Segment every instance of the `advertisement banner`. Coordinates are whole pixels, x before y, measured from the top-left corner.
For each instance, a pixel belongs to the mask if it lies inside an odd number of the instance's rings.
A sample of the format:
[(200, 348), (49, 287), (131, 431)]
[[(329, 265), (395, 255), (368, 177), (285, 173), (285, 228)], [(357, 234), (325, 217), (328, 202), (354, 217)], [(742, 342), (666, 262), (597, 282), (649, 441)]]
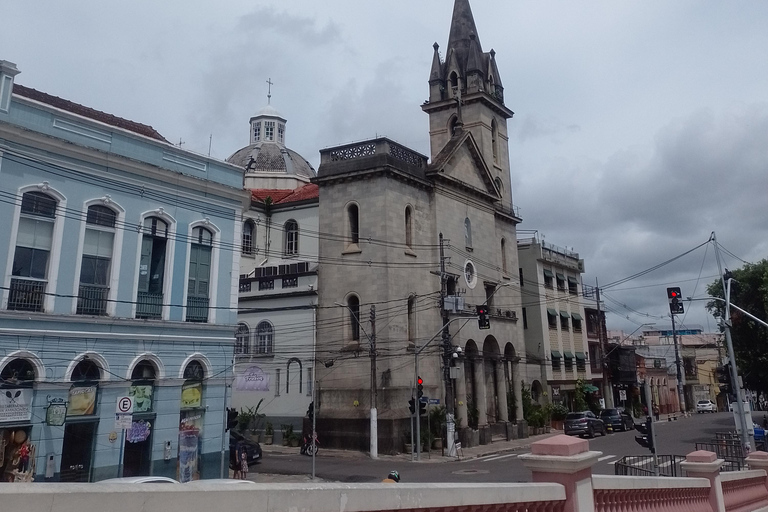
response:
[(91, 386), (71, 386), (69, 393), (69, 404), (67, 412), (68, 416), (87, 416), (95, 414), (95, 406), (98, 386), (95, 385)]
[(239, 391), (269, 391), (269, 375), (263, 371), (259, 366), (250, 366), (242, 373), (237, 375), (235, 379), (235, 389)]
[(199, 479), (200, 458), (202, 441), (203, 411), (182, 411), (180, 417), (178, 459), (177, 466), (178, 480), (183, 483)]
[(181, 408), (184, 409), (200, 408), (202, 405), (202, 382), (189, 382), (182, 385), (181, 402)]
[(151, 426), (150, 422), (142, 420), (133, 422), (130, 428), (126, 434), (126, 441), (130, 443), (136, 443), (145, 441), (149, 438)]
[(29, 388), (13, 388), (0, 390), (0, 422), (21, 421), (28, 421), (31, 419), (32, 411), (33, 390)]
[(152, 403), (153, 385), (133, 385), (130, 386), (128, 395), (133, 398), (133, 413), (137, 413), (152, 412)]

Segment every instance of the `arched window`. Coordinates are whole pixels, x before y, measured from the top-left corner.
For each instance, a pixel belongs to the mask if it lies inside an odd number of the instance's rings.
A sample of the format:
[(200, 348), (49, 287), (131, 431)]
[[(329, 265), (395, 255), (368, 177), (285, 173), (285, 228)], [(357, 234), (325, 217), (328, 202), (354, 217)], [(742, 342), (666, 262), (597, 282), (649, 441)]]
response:
[(115, 211), (105, 206), (99, 205), (93, 205), (88, 207), (86, 219), (86, 226), (81, 265), (80, 281), (76, 314), (97, 315), (106, 315), (107, 301), (109, 290), (110, 272), (114, 241), (117, 215)]
[(274, 333), (272, 325), (266, 321), (262, 321), (257, 326), (257, 354), (272, 354), (273, 350), (273, 343)]
[(163, 220), (157, 217), (149, 217), (144, 220), (143, 228), (136, 311), (136, 318), (153, 319), (158, 319), (162, 317), (164, 279), (168, 232), (168, 224)]
[(405, 210), (405, 242), (407, 247), (410, 248), (412, 247), (412, 210), (410, 206), (407, 206)]
[(500, 194), (503, 196), (504, 189), (502, 180), (498, 177), (494, 178), (494, 183)]
[(465, 238), (465, 246), (468, 248), (472, 248), (472, 230), (470, 218), (466, 217), (464, 222)]
[(298, 223), (294, 220), (288, 220), (284, 226), (284, 256), (294, 256), (298, 255), (299, 233)]
[(57, 201), (45, 193), (39, 192), (25, 192), (22, 197), (21, 207), (12, 272), (8, 305), (8, 310), (35, 311), (43, 311), (48, 267), (52, 247), (53, 233), (56, 216)]
[(457, 73), (455, 71), (450, 74), (449, 80), (452, 93), (455, 98), (458, 94), (459, 81)]
[(74, 368), (72, 372), (71, 379), (73, 381), (84, 381), (99, 380), (101, 377), (101, 370), (97, 363), (87, 358), (85, 358), (78, 363)]
[(249, 219), (244, 222), (242, 236), (242, 241), (241, 250), (242, 254), (247, 255), (254, 255), (255, 223)]
[(34, 366), (26, 359), (19, 358), (11, 360), (0, 372), (0, 385), (5, 385), (27, 387), (31, 387), (36, 377)]
[(455, 135), (458, 123), (458, 117), (456, 116), (452, 116), (449, 123), (449, 128), (451, 136)]
[(354, 341), (360, 341), (360, 302), (358, 297), (352, 294), (347, 300), (348, 311), (350, 315), (349, 322), (351, 338)]
[(250, 345), (249, 341), (250, 337), (249, 329), (247, 325), (243, 323), (239, 323), (237, 328), (235, 336), (236, 343), (235, 344), (235, 354), (248, 354), (250, 351)]
[(151, 381), (156, 379), (157, 375), (157, 369), (152, 361), (144, 359), (144, 360), (139, 361), (133, 369), (131, 375), (131, 380), (149, 380)]
[(503, 273), (507, 274), (507, 264), (506, 245), (506, 241), (502, 237), (501, 242), (501, 251), (502, 269)]
[(187, 365), (184, 370), (183, 377), (186, 380), (195, 380), (200, 381), (205, 378), (205, 373), (204, 368), (201, 362), (197, 360), (191, 360)]
[(498, 131), (497, 124), (494, 118), (491, 123), (491, 137), (492, 147), (493, 161), (498, 163)]
[(348, 234), (347, 234), (350, 244), (355, 244), (355, 245), (359, 243), (359, 210), (357, 204), (350, 204), (347, 209), (348, 217)]
[(302, 391), (302, 366), (301, 361), (297, 358), (292, 358), (287, 362), (286, 377), (286, 394), (290, 393), (290, 388), (292, 380), (291, 377), (291, 366), (298, 366), (298, 373), (293, 373), (293, 381), (298, 382), (299, 390), (298, 390), (301, 395)]
[(209, 306), (209, 290), (212, 255), (213, 232), (201, 227), (195, 227), (192, 232), (192, 241), (190, 249), (190, 254), (187, 297), (186, 322), (207, 322)]

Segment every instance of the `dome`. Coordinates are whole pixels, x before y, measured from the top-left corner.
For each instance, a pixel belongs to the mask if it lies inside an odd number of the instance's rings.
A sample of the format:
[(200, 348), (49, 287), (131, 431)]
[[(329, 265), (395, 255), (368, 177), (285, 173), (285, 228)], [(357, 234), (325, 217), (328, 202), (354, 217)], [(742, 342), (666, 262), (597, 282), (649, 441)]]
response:
[(282, 174), (304, 178), (308, 180), (316, 176), (316, 172), (306, 159), (298, 153), (279, 144), (272, 142), (260, 141), (240, 149), (228, 158), (228, 162), (244, 168), (247, 173), (259, 173)]
[(281, 114), (274, 108), (270, 105), (267, 105), (254, 115), (253, 118), (257, 117), (266, 116), (273, 117), (282, 118)]

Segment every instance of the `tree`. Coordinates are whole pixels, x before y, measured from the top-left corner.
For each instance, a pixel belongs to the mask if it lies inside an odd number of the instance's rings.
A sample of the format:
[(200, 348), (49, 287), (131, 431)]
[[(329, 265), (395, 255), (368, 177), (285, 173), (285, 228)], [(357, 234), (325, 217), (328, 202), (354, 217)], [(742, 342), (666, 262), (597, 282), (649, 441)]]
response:
[[(738, 369), (746, 387), (752, 390), (768, 392), (768, 328), (759, 324), (731, 307), (731, 335)], [(768, 260), (764, 259), (758, 263), (746, 265), (732, 272), (733, 281), (731, 287), (730, 302), (764, 321), (768, 318)], [(725, 314), (725, 302), (713, 300), (707, 303), (707, 309), (717, 320), (722, 321)], [(713, 297), (725, 298), (721, 280), (717, 279), (707, 287), (708, 294)], [(724, 330), (721, 324), (721, 332)]]

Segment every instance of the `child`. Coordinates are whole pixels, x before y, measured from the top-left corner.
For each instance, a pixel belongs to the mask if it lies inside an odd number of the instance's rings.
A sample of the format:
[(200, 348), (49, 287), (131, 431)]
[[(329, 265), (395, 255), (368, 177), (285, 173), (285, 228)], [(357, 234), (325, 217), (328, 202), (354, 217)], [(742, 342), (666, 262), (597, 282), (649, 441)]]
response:
[(240, 453), (240, 479), (245, 480), (247, 479), (248, 470), (247, 453), (245, 446), (242, 446)]

